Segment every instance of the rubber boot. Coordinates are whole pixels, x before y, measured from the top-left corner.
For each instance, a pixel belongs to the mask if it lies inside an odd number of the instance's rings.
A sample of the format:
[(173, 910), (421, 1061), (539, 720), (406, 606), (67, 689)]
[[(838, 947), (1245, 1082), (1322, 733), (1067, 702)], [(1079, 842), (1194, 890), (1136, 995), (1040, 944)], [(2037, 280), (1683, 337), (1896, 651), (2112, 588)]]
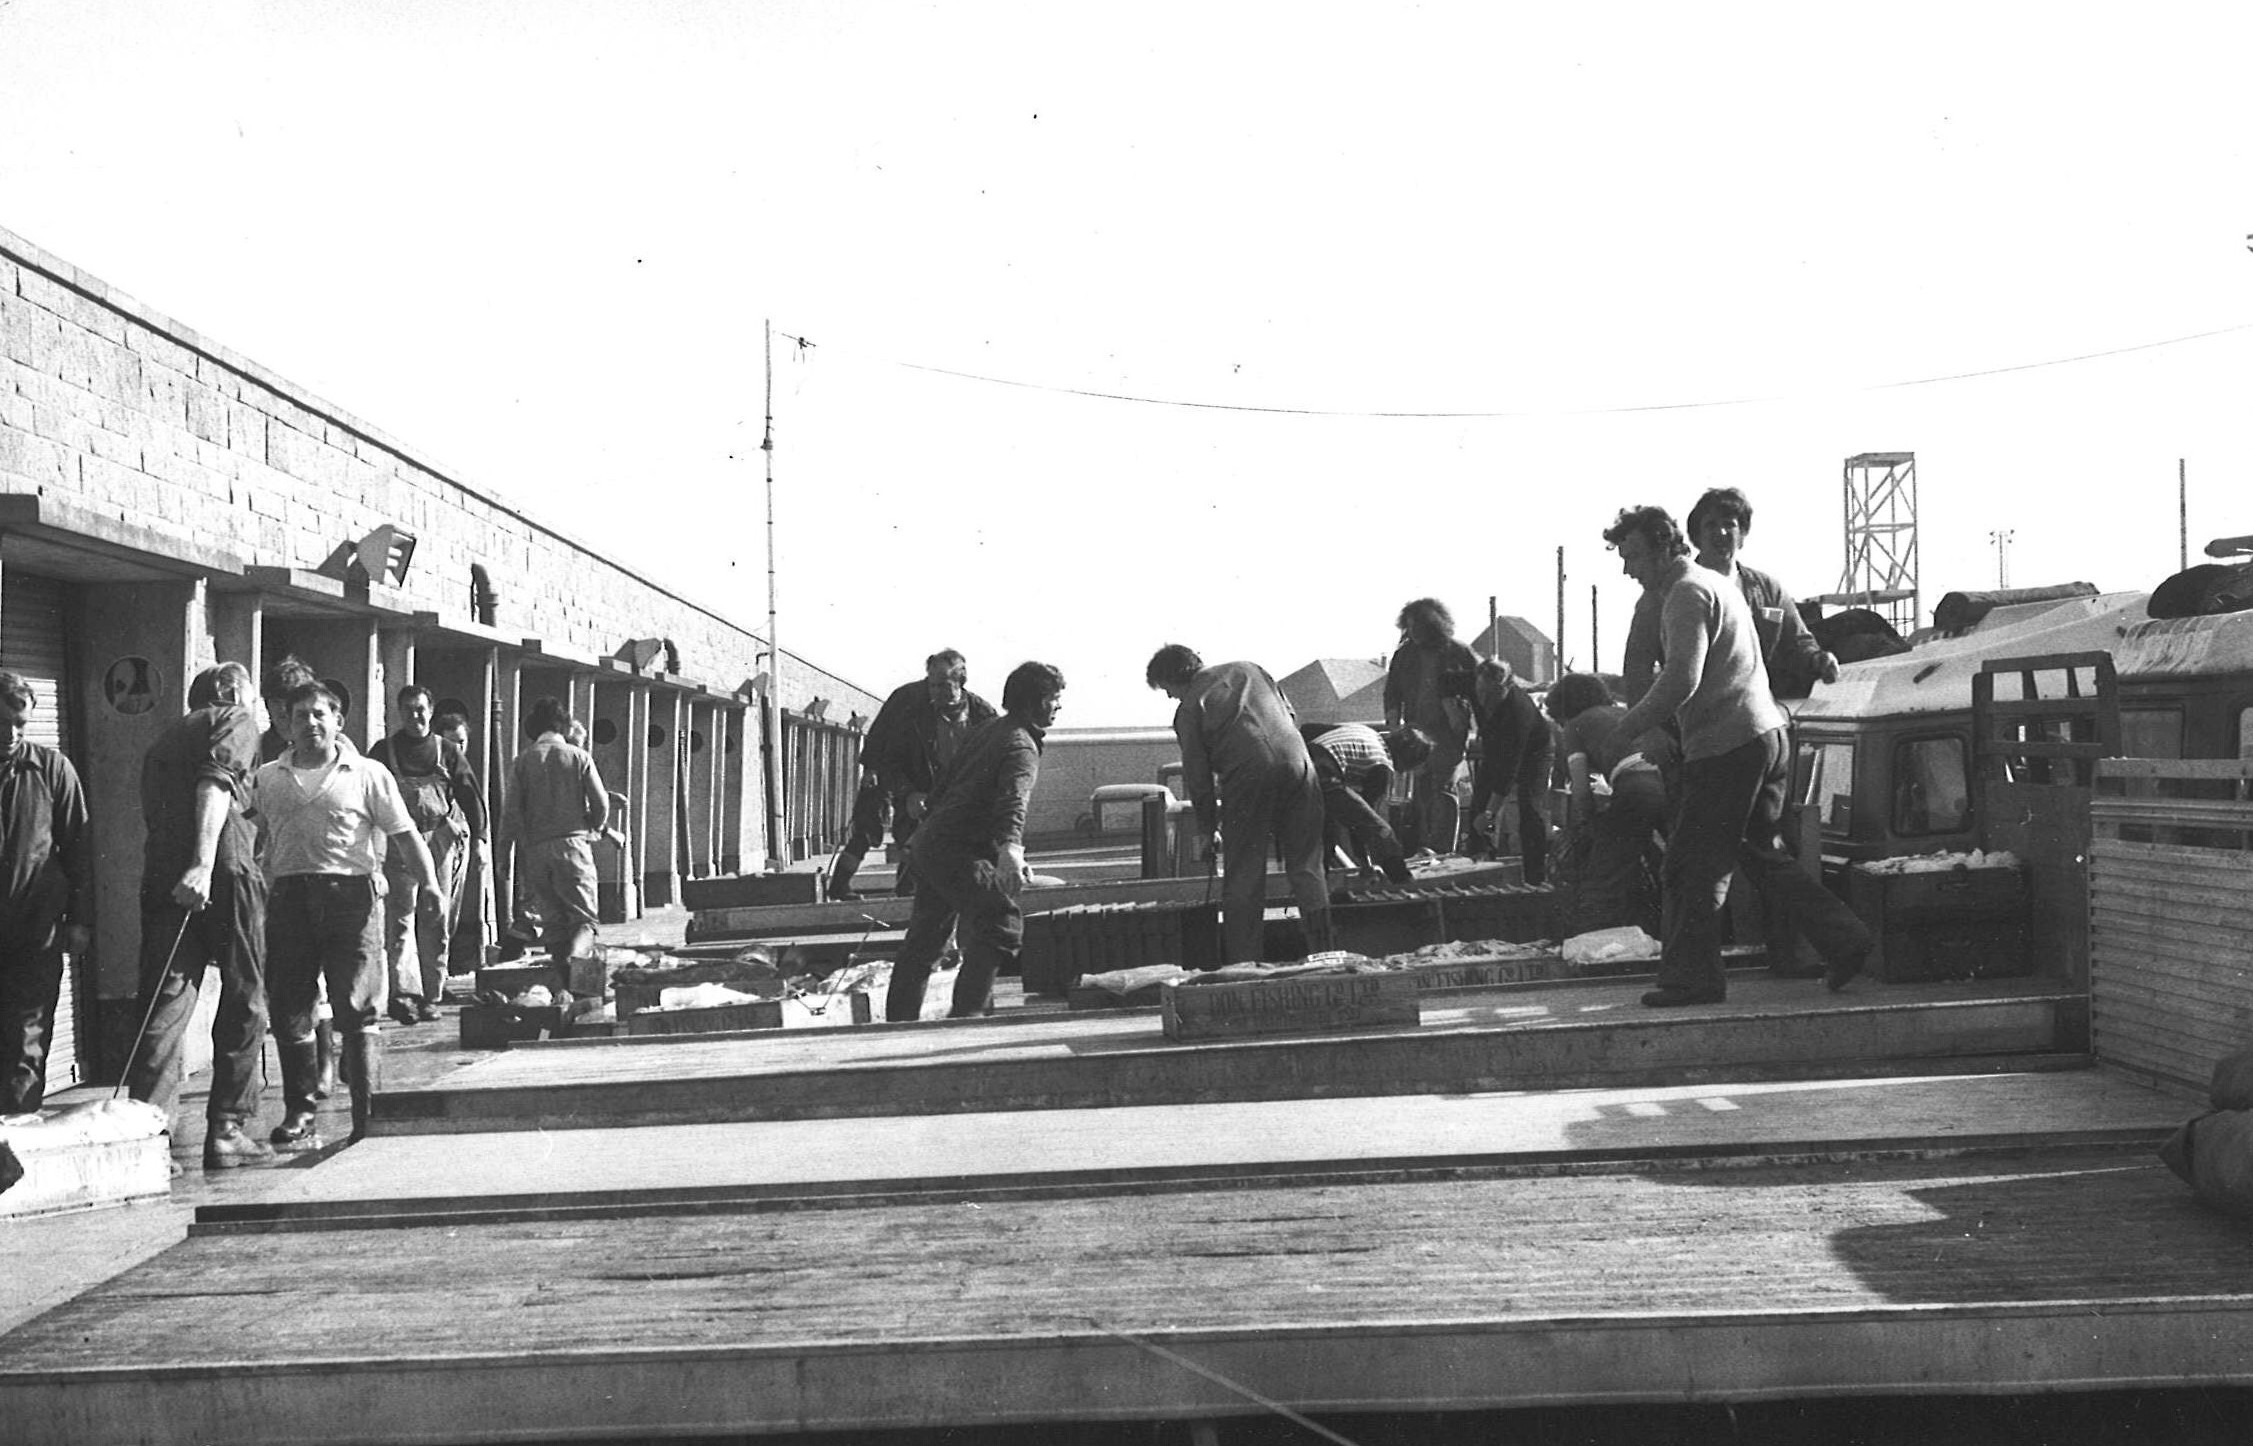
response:
[(384, 1040), (379, 1032), (346, 1033), (341, 1040), (344, 1072), (350, 1093), (352, 1126), (350, 1138), (354, 1143), (365, 1137), (374, 1094), (380, 1089)]
[(826, 899), (833, 901), (850, 901), (858, 897), (851, 888), (851, 883), (862, 860), (859, 855), (841, 851), (835, 858), (826, 889)]
[(336, 1088), (338, 1063), (336, 1034), (332, 1020), (317, 1021), (315, 1028), (315, 1044), (317, 1049), (318, 1069), (311, 1097), (315, 1100), (323, 1100), (333, 1094)]
[(268, 1137), (278, 1153), (297, 1153), (319, 1149), (322, 1144), (316, 1126), (315, 1102), (319, 1071), (318, 1044), (312, 1040), (294, 1043), (276, 1039), (276, 1047), (281, 1069), (286, 1113), (283, 1121)]

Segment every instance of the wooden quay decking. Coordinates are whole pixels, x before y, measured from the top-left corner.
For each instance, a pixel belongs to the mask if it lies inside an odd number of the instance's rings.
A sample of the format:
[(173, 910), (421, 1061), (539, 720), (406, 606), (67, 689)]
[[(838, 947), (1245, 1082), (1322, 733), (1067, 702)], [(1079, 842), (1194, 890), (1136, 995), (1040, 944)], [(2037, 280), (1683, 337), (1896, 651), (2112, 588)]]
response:
[(1633, 1007), (1634, 981), (1431, 995), (1420, 1029), (1173, 1046), (1140, 1011), (516, 1049), (380, 1097), (382, 1133), (302, 1168), (265, 1171), (199, 1211), (189, 1239), (0, 1337), (0, 1416), (11, 1442), (634, 1440), (673, 1436), (1096, 1421), (1217, 1421), (1289, 1408), (1350, 1430), (1357, 1412), (2246, 1383), (2253, 1374), (2253, 1236), (2196, 1206), (2151, 1150), (2194, 1103), (2089, 1065), (2075, 1000), (2034, 982), (1852, 989), (1746, 977), (1722, 1006), (1656, 1014)]

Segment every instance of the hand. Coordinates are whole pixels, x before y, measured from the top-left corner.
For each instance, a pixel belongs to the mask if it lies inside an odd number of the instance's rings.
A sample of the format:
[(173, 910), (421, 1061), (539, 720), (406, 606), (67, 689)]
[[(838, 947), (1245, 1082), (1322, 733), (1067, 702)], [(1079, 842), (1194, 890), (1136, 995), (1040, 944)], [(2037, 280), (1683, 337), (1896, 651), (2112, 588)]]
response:
[(63, 952), (75, 956), (83, 956), (90, 948), (92, 936), (91, 926), (73, 922), (62, 925), (59, 932), (59, 943)]
[(187, 869), (171, 891), (172, 901), (192, 913), (200, 912), (210, 901), (212, 864), (194, 864)]
[(1002, 892), (1013, 897), (1019, 894), (1024, 886), (1026, 864), (1021, 848), (1012, 847), (1004, 850), (997, 866), (998, 882)]
[(1672, 734), (1660, 729), (1644, 735), (1639, 750), (1645, 758), (1655, 766), (1666, 768), (1679, 758), (1679, 744)]
[(1839, 661), (1832, 653), (1825, 651), (1818, 655), (1818, 675), (1825, 684), (1836, 684), (1839, 676)]
[(928, 799), (926, 794), (919, 792), (912, 792), (903, 796), (900, 805), (901, 815), (910, 822), (919, 822), (926, 816)]

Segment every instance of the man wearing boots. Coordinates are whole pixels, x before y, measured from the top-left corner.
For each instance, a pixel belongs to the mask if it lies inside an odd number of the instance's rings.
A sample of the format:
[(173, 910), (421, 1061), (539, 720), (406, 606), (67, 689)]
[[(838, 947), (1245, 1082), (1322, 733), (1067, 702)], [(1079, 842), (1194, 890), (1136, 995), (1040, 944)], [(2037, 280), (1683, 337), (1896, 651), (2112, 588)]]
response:
[(255, 859), (255, 834), (243, 809), (265, 726), (247, 667), (228, 661), (203, 671), (189, 685), (187, 714), (168, 725), (144, 755), (140, 791), (146, 835), (141, 887), (141, 1007), (146, 1026), (126, 1082), (131, 1098), (156, 1104), (170, 1119), (178, 1100), (187, 1032), (208, 967), (219, 969), (219, 997), (212, 1027), (212, 1074), (203, 1165), (207, 1171), (268, 1161), (272, 1150), (245, 1128), (258, 1116), (261, 1092), (261, 1053), (267, 1025), (265, 929), (267, 886)]
[[(971, 732), (996, 718), (992, 704), (966, 689), (966, 661), (961, 653), (948, 648), (926, 658), (926, 679), (897, 688), (880, 708), (861, 747), (863, 772), (872, 772), (890, 802), (894, 842), (904, 850), (924, 816), (936, 778)], [(881, 841), (880, 829), (872, 836), (857, 805), (854, 833), (835, 861), (828, 889), (829, 898), (852, 899), (851, 881), (867, 849)], [(895, 893), (912, 893), (913, 875), (903, 866), (898, 873)]]
[(465, 754), (456, 744), (437, 735), (433, 728), (433, 696), (428, 688), (410, 682), (397, 693), (402, 727), (370, 748), (369, 756), (389, 769), (432, 859), (440, 885), (434, 892), (412, 889), (405, 858), (395, 851), (387, 857), (386, 949), (392, 973), (389, 1015), (402, 1025), (436, 1021), (449, 973), (449, 944), (459, 912), (467, 858), (486, 833), (483, 803)]
[(342, 704), (326, 683), (299, 684), (288, 696), (290, 749), (252, 776), (251, 805), (263, 837), (263, 864), (270, 888), (266, 931), (269, 993), (288, 1113), (270, 1138), (277, 1149), (294, 1153), (320, 1147), (314, 1104), (319, 1064), (313, 1021), (319, 980), (325, 979), (342, 1043), (355, 1140), (364, 1133), (370, 1102), (380, 1079), (381, 1041), (378, 1006), (385, 987), (382, 896), (383, 840), (406, 857), (413, 887), (436, 890), (437, 881), (430, 854), (408, 813), (391, 773), (363, 756), (341, 734)]

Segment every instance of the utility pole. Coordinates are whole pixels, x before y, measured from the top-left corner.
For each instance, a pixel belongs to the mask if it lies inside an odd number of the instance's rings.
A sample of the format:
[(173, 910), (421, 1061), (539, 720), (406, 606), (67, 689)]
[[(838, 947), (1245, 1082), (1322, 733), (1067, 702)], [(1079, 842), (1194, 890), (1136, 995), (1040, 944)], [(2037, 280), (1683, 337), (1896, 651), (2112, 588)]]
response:
[[(1591, 654), (1590, 672), (1601, 672), (1601, 653), (1599, 635), (1599, 591), (1597, 585), (1590, 584)], [(1562, 675), (1561, 663), (1558, 670), (1558, 676)]]
[(1560, 544), (1556, 550), (1556, 635), (1554, 653), (1555, 667), (1560, 671), (1564, 668), (1566, 607), (1565, 596), (1566, 575), (1565, 568), (1565, 548)]
[(763, 780), (765, 794), (769, 872), (780, 872), (788, 863), (782, 795), (782, 746), (779, 695), (781, 666), (777, 621), (777, 585), (774, 492), (773, 329), (770, 317), (765, 323), (765, 390), (764, 429), (761, 446), (765, 459), (765, 519), (768, 607), (768, 666), (762, 706), (765, 737)]
[(1998, 577), (1998, 588), (2007, 588), (2009, 584), (2007, 555), (2009, 546), (2014, 538), (2014, 530), (1998, 529), (1989, 532), (1989, 536), (1997, 551)]

